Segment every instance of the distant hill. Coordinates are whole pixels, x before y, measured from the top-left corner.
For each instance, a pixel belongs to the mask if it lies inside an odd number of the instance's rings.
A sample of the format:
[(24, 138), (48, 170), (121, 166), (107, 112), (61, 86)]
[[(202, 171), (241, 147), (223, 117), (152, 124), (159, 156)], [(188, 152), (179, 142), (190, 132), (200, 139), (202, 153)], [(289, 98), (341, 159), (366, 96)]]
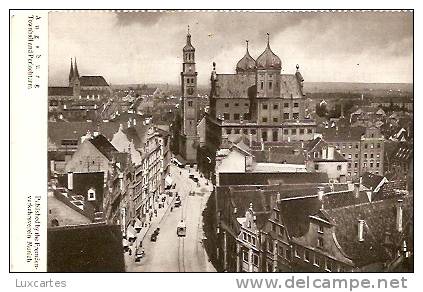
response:
[(359, 83), (337, 82), (304, 82), (304, 91), (307, 93), (311, 93), (326, 92), (324, 93), (339, 92), (364, 93), (374, 91), (383, 91), (390, 92), (394, 91), (407, 92), (413, 92), (413, 84), (407, 83)]
[[(413, 92), (413, 84), (407, 83), (359, 83), (337, 82), (304, 82), (304, 93), (359, 93), (384, 96), (385, 95), (392, 95), (396, 93), (404, 94)], [(180, 85), (172, 84), (166, 84), (153, 83), (145, 85), (149, 87), (156, 87), (165, 92), (175, 95), (180, 95)], [(127, 84), (125, 85), (113, 85), (113, 88), (119, 89), (132, 87), (135, 88), (143, 86), (145, 84)], [(210, 90), (209, 86), (205, 85), (199, 85), (198, 90), (200, 94), (209, 94)]]

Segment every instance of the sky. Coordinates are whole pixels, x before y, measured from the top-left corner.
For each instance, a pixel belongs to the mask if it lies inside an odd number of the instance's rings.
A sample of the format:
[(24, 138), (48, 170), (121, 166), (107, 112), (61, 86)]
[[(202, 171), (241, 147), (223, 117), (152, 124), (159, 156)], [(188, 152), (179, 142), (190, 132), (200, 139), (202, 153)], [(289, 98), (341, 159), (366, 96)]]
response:
[(246, 49), (245, 40), (249, 40), (249, 52), (255, 60), (265, 49), (269, 32), (271, 50), (282, 59), (282, 73), (291, 74), (295, 72), (297, 63), (306, 82), (359, 82), (382, 83), (413, 83), (413, 14), (409, 12), (237, 12), (152, 12), (128, 12), (78, 11), (76, 12), (52, 12), (49, 17), (49, 86), (67, 86), (71, 58), (76, 57), (80, 75), (103, 75), (110, 84), (159, 83), (180, 84), (180, 74), (182, 67), (182, 49), (186, 42), (187, 27), (189, 24), (193, 45), (196, 49), (196, 62), (199, 85), (208, 85), (213, 62), (216, 62), (217, 73), (235, 73), (236, 63), (244, 56)]

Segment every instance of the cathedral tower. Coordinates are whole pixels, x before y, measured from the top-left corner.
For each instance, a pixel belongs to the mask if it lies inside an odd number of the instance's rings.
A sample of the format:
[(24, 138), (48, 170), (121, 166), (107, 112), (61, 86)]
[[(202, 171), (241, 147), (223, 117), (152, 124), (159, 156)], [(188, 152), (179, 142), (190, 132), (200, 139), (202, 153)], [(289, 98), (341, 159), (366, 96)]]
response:
[(180, 152), (185, 159), (190, 162), (195, 162), (196, 158), (196, 152), (198, 137), (197, 131), (198, 113), (198, 109), (197, 80), (197, 73), (195, 69), (195, 49), (192, 45), (190, 32), (188, 26), (188, 32), (186, 38), (186, 44), (183, 50), (183, 60), (181, 76), (181, 91), (182, 95), (181, 108), (181, 116), (182, 122), (181, 133)]

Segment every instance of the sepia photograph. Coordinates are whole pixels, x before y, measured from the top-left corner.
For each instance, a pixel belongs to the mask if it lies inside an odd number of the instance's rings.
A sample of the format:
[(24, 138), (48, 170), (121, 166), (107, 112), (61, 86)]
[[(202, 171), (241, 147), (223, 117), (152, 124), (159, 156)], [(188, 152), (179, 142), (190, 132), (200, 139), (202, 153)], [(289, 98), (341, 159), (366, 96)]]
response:
[(213, 11), (209, 10), (79, 11), (48, 11), (48, 87), (45, 91), (48, 108), (44, 121), (47, 126), (46, 162), (39, 171), (47, 173), (45, 204), (46, 272), (251, 272), (284, 273), (414, 272), (414, 52), (413, 11), (293, 11), (275, 10)]

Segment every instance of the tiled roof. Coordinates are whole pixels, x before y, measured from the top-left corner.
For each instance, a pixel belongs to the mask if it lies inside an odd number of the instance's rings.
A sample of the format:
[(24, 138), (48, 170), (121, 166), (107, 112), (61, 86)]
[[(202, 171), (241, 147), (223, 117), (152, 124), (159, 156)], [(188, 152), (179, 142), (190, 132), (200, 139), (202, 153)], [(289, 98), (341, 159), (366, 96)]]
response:
[(114, 153), (118, 152), (116, 148), (112, 145), (106, 137), (100, 134), (100, 135), (97, 136), (92, 138), (90, 141), (101, 153), (111, 161), (113, 158)]
[(303, 97), (303, 94), (301, 86), (295, 74), (281, 74), (280, 87), (280, 97), (285, 98), (289, 98), (293, 97), (295, 98), (299, 98)]
[[(395, 240), (399, 234), (396, 231), (396, 209), (397, 199), (392, 199), (363, 204), (344, 207), (330, 210), (326, 210), (327, 213), (335, 223), (336, 238), (341, 247), (351, 260), (352, 259), (356, 266), (361, 267), (369, 264), (386, 261), (389, 257), (388, 250), (384, 245), (386, 232), (390, 232)], [(403, 222), (404, 230), (409, 225), (412, 220), (413, 206), (413, 196), (405, 196), (403, 199)], [(359, 242), (357, 238), (358, 223), (358, 219), (365, 220), (364, 242)]]
[(82, 225), (48, 228), (47, 233), (47, 272), (124, 272), (125, 268), (122, 241), (122, 234), (119, 225), (93, 224)]
[(378, 175), (368, 172), (366, 172), (362, 174), (361, 179), (361, 184), (367, 188), (371, 190), (375, 190), (376, 187), (381, 183), (384, 178), (383, 176)]
[(360, 141), (361, 137), (365, 132), (365, 128), (363, 127), (339, 127), (337, 130), (336, 127), (332, 127), (334, 128), (323, 129), (319, 129), (319, 133), (322, 133), (324, 141), (331, 142), (355, 141)]
[(413, 152), (414, 148), (412, 144), (407, 143), (403, 142), (400, 142), (395, 150), (392, 155), (392, 157), (394, 160), (398, 160), (404, 162), (408, 161), (413, 158)]
[(103, 76), (81, 76), (79, 80), (80, 80), (80, 85), (83, 86), (109, 86)]
[(228, 74), (227, 74), (218, 74), (217, 77), (218, 83), (217, 81), (215, 97), (224, 98), (249, 98), (248, 92), (250, 87), (255, 85), (256, 80), (255, 79), (255, 75)]
[(312, 183), (323, 183), (328, 182), (328, 177), (326, 173), (319, 173), (297, 172), (293, 173), (219, 173), (220, 185), (266, 185), (272, 183), (276, 184), (281, 183), (289, 184)]
[(257, 150), (252, 151), (252, 153), (255, 157), (256, 162), (278, 163), (297, 164), (305, 164), (305, 158), (302, 152), (295, 154), (293, 153), (294, 147), (269, 147), (263, 151)]
[(48, 87), (48, 96), (73, 96), (73, 88), (71, 87)]

